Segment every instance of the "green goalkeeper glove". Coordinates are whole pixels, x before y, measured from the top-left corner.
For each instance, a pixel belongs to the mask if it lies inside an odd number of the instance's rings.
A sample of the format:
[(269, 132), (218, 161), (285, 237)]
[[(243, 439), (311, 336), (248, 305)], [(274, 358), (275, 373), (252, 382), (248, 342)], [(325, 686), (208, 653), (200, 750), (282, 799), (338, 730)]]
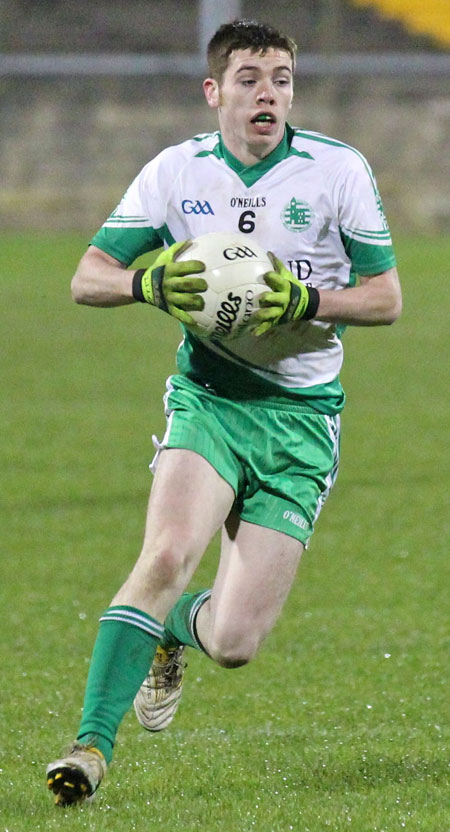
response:
[(320, 297), (318, 290), (307, 286), (294, 278), (292, 274), (272, 252), (267, 252), (273, 264), (274, 269), (264, 275), (264, 280), (273, 291), (262, 294), (259, 301), (260, 309), (252, 315), (252, 323), (255, 324), (251, 329), (252, 334), (258, 336), (271, 329), (276, 325), (299, 319), (309, 320), (314, 317), (318, 310)]
[(201, 311), (204, 306), (204, 301), (197, 292), (203, 292), (208, 288), (206, 280), (200, 277), (187, 277), (205, 271), (205, 265), (202, 261), (192, 260), (177, 262), (175, 258), (183, 252), (190, 244), (190, 240), (182, 242), (175, 243), (157, 257), (153, 265), (146, 269), (138, 269), (133, 276), (132, 290), (134, 298), (138, 301), (148, 303), (167, 312), (185, 325), (196, 325), (189, 311)]

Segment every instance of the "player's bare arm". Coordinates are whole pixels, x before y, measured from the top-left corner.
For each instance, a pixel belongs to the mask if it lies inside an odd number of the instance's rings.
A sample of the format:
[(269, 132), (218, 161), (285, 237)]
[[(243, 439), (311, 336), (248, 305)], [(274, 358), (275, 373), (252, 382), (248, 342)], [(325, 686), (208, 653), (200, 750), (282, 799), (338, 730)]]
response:
[(319, 307), (315, 319), (335, 323), (363, 326), (388, 325), (394, 323), (401, 313), (402, 307), (402, 298), (400, 284), (396, 267), (376, 275), (360, 277), (360, 286), (338, 291), (334, 290), (320, 290)]
[(141, 269), (127, 270), (126, 265), (94, 246), (90, 247), (81, 260), (72, 282), (72, 293), (74, 300), (78, 303), (99, 307), (114, 307), (140, 301), (157, 307), (168, 313), (186, 325), (195, 324), (188, 310), (202, 310), (204, 302), (198, 292), (205, 292), (208, 283), (198, 274), (204, 270), (204, 264), (196, 259), (175, 264), (174, 257), (183, 251), (189, 243), (183, 241), (173, 245), (159, 255), (150, 267)]
[(95, 246), (91, 245), (81, 259), (71, 283), (72, 297), (76, 303), (100, 307), (111, 307), (124, 305), (136, 302), (132, 293), (132, 280), (134, 272), (127, 270), (127, 266)]
[(270, 290), (259, 297), (259, 310), (252, 315), (249, 328), (253, 335), (259, 336), (275, 326), (294, 320), (308, 320), (313, 319), (338, 324), (366, 326), (384, 325), (393, 324), (401, 313), (402, 303), (401, 291), (397, 271), (395, 267), (371, 276), (361, 276), (359, 286), (342, 289), (317, 289), (295, 279), (279, 258), (269, 252), (274, 269), (264, 274), (264, 279)]

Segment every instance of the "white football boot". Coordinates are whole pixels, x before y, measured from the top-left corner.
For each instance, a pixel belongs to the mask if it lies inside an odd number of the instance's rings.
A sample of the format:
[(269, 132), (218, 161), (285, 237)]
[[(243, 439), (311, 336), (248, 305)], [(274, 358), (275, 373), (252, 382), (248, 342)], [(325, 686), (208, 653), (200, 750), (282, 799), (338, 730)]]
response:
[(75, 742), (67, 756), (49, 764), (47, 768), (47, 786), (54, 793), (56, 805), (63, 807), (88, 800), (93, 796), (106, 772), (107, 766), (102, 753), (95, 747)]
[(177, 710), (181, 696), (184, 670), (186, 666), (182, 659), (185, 646), (166, 650), (160, 646), (158, 646), (150, 671), (140, 688), (134, 700), (134, 707), (138, 721), (143, 728), (151, 732), (156, 732), (164, 729), (170, 724)]

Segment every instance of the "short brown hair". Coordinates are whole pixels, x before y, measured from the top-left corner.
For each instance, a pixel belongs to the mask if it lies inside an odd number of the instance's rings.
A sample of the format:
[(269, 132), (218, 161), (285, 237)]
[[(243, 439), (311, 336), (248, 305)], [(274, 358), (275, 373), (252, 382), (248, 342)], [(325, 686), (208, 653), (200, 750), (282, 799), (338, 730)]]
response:
[(238, 20), (221, 25), (208, 44), (207, 55), (210, 76), (220, 83), (227, 67), (230, 54), (235, 50), (250, 49), (254, 52), (266, 53), (269, 48), (284, 50), (290, 55), (294, 69), (297, 49), (296, 43), (288, 36), (271, 26), (252, 20)]

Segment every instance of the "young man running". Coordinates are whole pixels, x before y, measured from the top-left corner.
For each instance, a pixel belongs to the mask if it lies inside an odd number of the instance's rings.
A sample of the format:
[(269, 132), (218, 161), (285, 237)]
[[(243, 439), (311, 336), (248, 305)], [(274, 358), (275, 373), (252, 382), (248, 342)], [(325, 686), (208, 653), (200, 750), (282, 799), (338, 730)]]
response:
[[(144, 302), (156, 306), (189, 325), (190, 311), (200, 308), (206, 284), (199, 261), (176, 262), (175, 256), (185, 241), (211, 231), (240, 231), (275, 254), (274, 269), (265, 277), (269, 288), (253, 321), (253, 332), (227, 342), (201, 340), (187, 330), (178, 355), (178, 373), (168, 379), (166, 396), (167, 430), (157, 450), (143, 546), (134, 569), (102, 616), (88, 676), (81, 724), (71, 753), (47, 766), (47, 782), (60, 806), (84, 800), (94, 794), (110, 763), (118, 725), (134, 701), (139, 723), (152, 732), (166, 727), (174, 716), (181, 692), (184, 646), (193, 646), (224, 667), (235, 668), (251, 660), (278, 617), (321, 508), (337, 475), (340, 413), (345, 402), (339, 376), (343, 356), (341, 337), (345, 325), (380, 325), (393, 323), (401, 311), (401, 296), (389, 231), (372, 171), (360, 153), (346, 144), (316, 133), (292, 128), (287, 122), (293, 94), (295, 43), (284, 34), (257, 22), (237, 21), (220, 27), (208, 46), (209, 73), (203, 85), (208, 106), (218, 111), (219, 132), (199, 136), (163, 151), (141, 171), (82, 257), (71, 286), (76, 302), (102, 307)], [(189, 595), (185, 590), (216, 530), (222, 529), (221, 559), (212, 589)], [(164, 246), (165, 250), (148, 270), (129, 268), (137, 256)]]

